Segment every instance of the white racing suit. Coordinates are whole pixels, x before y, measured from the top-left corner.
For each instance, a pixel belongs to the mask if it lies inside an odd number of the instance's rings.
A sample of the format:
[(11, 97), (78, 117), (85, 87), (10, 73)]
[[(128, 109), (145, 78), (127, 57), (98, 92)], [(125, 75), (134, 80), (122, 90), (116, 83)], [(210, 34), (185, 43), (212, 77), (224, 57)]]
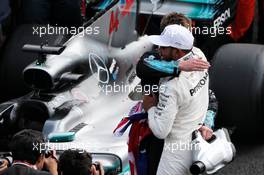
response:
[(159, 98), (159, 102), (157, 106), (153, 107), (148, 110), (148, 116), (149, 126), (155, 136), (161, 139), (165, 139), (165, 142), (161, 158), (158, 169), (157, 175), (184, 175), (189, 174), (189, 168), (192, 163), (192, 155), (191, 140), (192, 132), (198, 129), (200, 123), (203, 123), (207, 111), (209, 98), (208, 93), (209, 76), (207, 71), (201, 72), (181, 72), (179, 76), (167, 81), (161, 83)]

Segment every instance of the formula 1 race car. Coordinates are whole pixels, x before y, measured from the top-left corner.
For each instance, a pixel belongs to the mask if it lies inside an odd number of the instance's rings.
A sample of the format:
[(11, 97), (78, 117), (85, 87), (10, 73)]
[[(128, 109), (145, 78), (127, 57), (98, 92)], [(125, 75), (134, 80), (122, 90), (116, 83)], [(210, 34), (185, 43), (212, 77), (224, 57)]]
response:
[[(40, 130), (47, 137), (51, 134), (70, 132), (75, 134), (75, 139), (50, 140), (50, 146), (55, 148), (59, 152), (69, 148), (84, 149), (93, 154), (95, 159), (101, 161), (107, 173), (116, 173), (125, 174), (129, 172), (127, 145), (127, 137), (113, 137), (112, 131), (123, 116), (127, 114), (135, 102), (127, 98), (131, 91), (140, 82), (135, 73), (135, 66), (139, 58), (143, 53), (152, 49), (152, 44), (144, 37), (138, 37), (136, 30), (140, 33), (141, 24), (140, 17), (146, 15), (143, 0), (140, 5), (144, 6), (139, 9), (139, 1), (131, 0), (115, 0), (93, 7), (95, 15), (85, 22), (77, 33), (69, 31), (49, 34), (48, 26), (56, 31), (56, 26), (30, 25), (20, 26), (12, 35), (6, 45), (1, 58), (0, 71), (1, 85), (3, 89), (1, 93), (7, 99), (16, 98), (0, 104), (0, 151), (8, 151), (6, 145), (14, 133), (25, 128)], [(263, 81), (264, 47), (259, 45), (229, 44), (218, 50), (214, 57), (210, 73), (211, 85), (219, 101), (218, 126), (236, 127), (234, 135), (241, 140), (247, 140), (251, 134), (260, 136), (264, 133), (264, 129), (260, 126), (264, 123), (263, 98), (264, 86)], [(219, 7), (220, 11), (210, 13), (207, 22), (218, 20), (226, 10), (220, 2)], [(174, 4), (170, 1), (163, 1), (166, 9), (166, 2)], [(58, 27), (57, 31), (67, 30)], [(155, 13), (159, 12), (162, 8), (157, 8)], [(204, 21), (197, 19), (202, 25)], [(42, 38), (38, 36), (44, 31)], [(194, 8), (204, 8), (198, 5)], [(210, 1), (212, 5), (217, 1)]]
[[(109, 10), (97, 13), (96, 19), (92, 19), (92, 23), (86, 27), (79, 33), (73, 36), (61, 46), (52, 47), (47, 45), (37, 45), (34, 41), (22, 37), (20, 42), (25, 42), (29, 44), (24, 45), (22, 55), (27, 53), (35, 54), (32, 59), (33, 63), (28, 65), (23, 72), (23, 76), (24, 82), (33, 90), (25, 96), (0, 104), (0, 129), (1, 151), (4, 151), (11, 136), (18, 131), (25, 128), (30, 128), (42, 131), (46, 138), (51, 133), (75, 132), (75, 139), (72, 141), (55, 143), (55, 149), (59, 152), (69, 148), (81, 149), (85, 149), (93, 154), (93, 159), (102, 162), (107, 173), (119, 173), (123, 174), (129, 171), (128, 163), (127, 142), (127, 137), (118, 138), (113, 136), (113, 130), (122, 117), (128, 113), (130, 109), (135, 103), (127, 97), (131, 90), (139, 83), (139, 79), (135, 75), (135, 66), (141, 55), (152, 48), (152, 44), (144, 37), (138, 38), (134, 30), (136, 23), (136, 11), (137, 3), (121, 5), (119, 1), (114, 1), (106, 8)], [(27, 25), (15, 34), (13, 39), (26, 29), (31, 29), (26, 34), (32, 33), (32, 26)], [(9, 79), (11, 74), (3, 72), (2, 75)], [(52, 137), (49, 144), (52, 148)], [(17, 52), (15, 56), (20, 56)], [(8, 70), (16, 71), (9, 68)], [(5, 60), (8, 62), (12, 60)]]

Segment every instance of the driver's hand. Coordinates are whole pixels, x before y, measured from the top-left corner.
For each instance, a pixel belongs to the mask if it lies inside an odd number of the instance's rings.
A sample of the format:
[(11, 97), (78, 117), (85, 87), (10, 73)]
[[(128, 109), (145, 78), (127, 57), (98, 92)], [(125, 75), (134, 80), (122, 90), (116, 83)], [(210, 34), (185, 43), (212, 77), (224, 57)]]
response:
[(213, 130), (210, 128), (206, 126), (202, 125), (198, 130), (200, 131), (202, 136), (205, 140), (209, 140), (212, 136), (213, 134)]
[(0, 174), (9, 167), (8, 166), (9, 162), (5, 159), (1, 159), (3, 160), (0, 160), (2, 163), (0, 166)]
[(209, 68), (210, 67), (210, 63), (201, 59), (195, 58), (190, 59), (186, 60), (187, 61), (181, 60), (179, 63), (179, 69), (182, 71), (202, 71)]
[(150, 96), (148, 95), (144, 95), (143, 100), (143, 109), (147, 112), (151, 107), (156, 106), (157, 106), (158, 102), (158, 100), (156, 96), (154, 95)]
[(96, 163), (99, 164), (99, 170), (96, 170), (96, 168), (94, 164), (92, 165), (91, 170), (91, 174), (94, 175), (104, 175), (104, 170), (102, 164), (99, 162)]

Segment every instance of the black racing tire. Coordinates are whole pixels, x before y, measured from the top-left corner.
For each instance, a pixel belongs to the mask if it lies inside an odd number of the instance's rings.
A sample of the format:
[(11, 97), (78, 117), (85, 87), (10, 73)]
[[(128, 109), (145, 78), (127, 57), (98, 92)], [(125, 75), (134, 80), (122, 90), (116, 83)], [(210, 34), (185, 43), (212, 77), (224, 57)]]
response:
[(36, 25), (30, 24), (26, 24), (18, 27), (11, 35), (6, 44), (0, 57), (0, 80), (1, 84), (0, 97), (0, 102), (19, 97), (29, 92), (31, 90), (24, 84), (22, 73), (24, 68), (32, 62), (36, 60), (37, 54), (27, 53), (21, 50), (24, 44), (37, 44), (39, 45), (45, 43), (47, 40), (49, 45), (61, 45), (64, 41), (65, 36), (53, 34), (46, 34), (41, 37), (32, 33), (34, 32), (33, 27), (41, 27)]
[(219, 107), (218, 116), (216, 122), (217, 126), (235, 127), (235, 129), (232, 138), (239, 141), (260, 141), (264, 142), (263, 138), (264, 130), (264, 53), (264, 45), (244, 44), (229, 44), (221, 47), (215, 55), (212, 61), (212, 66), (210, 69), (210, 86), (214, 91), (219, 102)]

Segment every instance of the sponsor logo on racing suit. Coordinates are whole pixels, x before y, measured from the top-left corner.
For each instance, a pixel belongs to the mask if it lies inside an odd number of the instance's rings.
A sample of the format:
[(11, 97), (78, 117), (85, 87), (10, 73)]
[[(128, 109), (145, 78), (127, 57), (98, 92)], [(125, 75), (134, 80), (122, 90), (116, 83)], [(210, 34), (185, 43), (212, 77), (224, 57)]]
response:
[(192, 96), (197, 92), (205, 85), (207, 80), (208, 80), (208, 74), (209, 76), (208, 72), (205, 72), (205, 75), (192, 90), (191, 88), (190, 91), (191, 96)]

